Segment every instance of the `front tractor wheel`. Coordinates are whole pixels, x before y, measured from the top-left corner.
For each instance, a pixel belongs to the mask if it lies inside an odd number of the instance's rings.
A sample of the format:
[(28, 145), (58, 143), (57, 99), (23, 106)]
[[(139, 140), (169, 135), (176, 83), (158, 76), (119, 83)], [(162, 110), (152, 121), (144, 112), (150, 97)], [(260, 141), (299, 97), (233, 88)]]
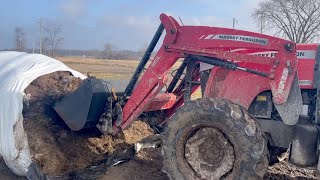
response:
[(168, 122), (168, 126), (163, 137), (163, 145), (162, 152), (164, 159), (163, 171), (167, 173), (172, 180), (180, 180), (184, 179), (188, 180), (203, 179), (213, 180), (220, 179), (261, 179), (266, 172), (268, 165), (267, 142), (258, 124), (254, 118), (250, 117), (246, 110), (235, 104), (227, 100), (203, 98), (185, 103)]

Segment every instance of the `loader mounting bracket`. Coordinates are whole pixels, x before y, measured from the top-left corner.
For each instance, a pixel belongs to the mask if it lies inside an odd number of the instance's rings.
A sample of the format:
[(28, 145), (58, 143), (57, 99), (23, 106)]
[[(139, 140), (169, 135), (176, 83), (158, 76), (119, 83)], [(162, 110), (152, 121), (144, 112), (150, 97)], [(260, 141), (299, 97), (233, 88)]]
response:
[(286, 102), (282, 104), (278, 104), (274, 103), (275, 106), (279, 114), (283, 121), (286, 125), (294, 125), (298, 123), (300, 112), (301, 114), (302, 105), (302, 101), (301, 92), (298, 80), (297, 74), (296, 74), (293, 81), (290, 92), (288, 98)]

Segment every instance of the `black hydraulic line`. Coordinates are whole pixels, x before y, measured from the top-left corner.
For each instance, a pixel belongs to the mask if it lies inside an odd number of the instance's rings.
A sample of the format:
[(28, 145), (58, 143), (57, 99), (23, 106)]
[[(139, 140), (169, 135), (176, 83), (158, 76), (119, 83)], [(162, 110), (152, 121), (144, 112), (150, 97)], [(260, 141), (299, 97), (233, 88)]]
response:
[(200, 56), (192, 55), (191, 55), (189, 56), (193, 59), (197, 59), (197, 60), (202, 62), (205, 63), (217, 66), (228, 69), (235, 70), (237, 69), (238, 65), (235, 63), (234, 63), (227, 61), (221, 60), (217, 58), (209, 57)]
[(125, 95), (130, 96), (132, 93), (132, 91), (142, 71), (150, 58), (151, 55), (162, 34), (164, 30), (164, 28), (163, 24), (160, 24), (157, 30), (148, 47), (142, 58), (131, 79), (125, 90)]
[(201, 82), (199, 81), (192, 81), (191, 84), (194, 85), (201, 85)]
[(240, 67), (237, 67), (238, 70), (240, 70), (254, 74), (266, 77), (268, 77), (268, 74), (263, 72), (257, 71), (252, 69)]
[(210, 57), (198, 56), (194, 55), (190, 55), (191, 58), (196, 59), (201, 62), (213, 65), (224, 68), (232, 70), (239, 70), (247, 72), (258, 75), (266, 77), (268, 77), (268, 74), (263, 72), (257, 71), (252, 69), (246, 68), (241, 67), (236, 63), (231, 62), (218, 59), (219, 58)]
[(174, 89), (179, 80), (185, 69), (186, 68), (188, 59), (185, 59), (178, 69), (177, 70), (172, 80), (167, 89), (168, 94), (169, 93), (173, 92)]

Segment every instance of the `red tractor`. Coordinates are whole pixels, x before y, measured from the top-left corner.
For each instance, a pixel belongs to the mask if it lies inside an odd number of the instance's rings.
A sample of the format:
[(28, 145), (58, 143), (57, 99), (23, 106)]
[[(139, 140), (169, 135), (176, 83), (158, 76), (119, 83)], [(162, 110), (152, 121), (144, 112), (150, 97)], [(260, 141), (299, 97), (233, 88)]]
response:
[[(128, 85), (123, 91), (115, 86), (100, 79), (92, 78), (86, 79), (76, 91), (55, 104), (55, 110), (71, 129), (77, 131), (86, 128), (96, 127), (104, 134), (116, 134), (129, 127), (142, 113), (157, 115), (164, 118), (165, 130), (160, 136), (162, 140), (162, 152), (164, 160), (163, 170), (173, 179), (254, 179), (261, 178), (266, 172), (269, 162), (275, 161), (273, 156), (290, 148), (289, 161), (300, 166), (317, 166), (319, 150), (318, 146), (320, 114), (319, 88), (320, 76), (319, 72), (320, 52), (317, 44), (303, 45), (297, 45), (290, 41), (266, 35), (239, 30), (215, 27), (195, 26), (182, 26), (172, 17), (162, 14), (160, 17), (161, 23), (140, 63)], [(144, 69), (160, 37), (165, 29), (165, 33), (163, 43), (148, 67)], [(167, 76), (173, 66), (179, 59), (183, 59), (181, 64), (169, 82)], [(191, 95), (200, 87), (203, 97), (196, 100), (191, 100)]]

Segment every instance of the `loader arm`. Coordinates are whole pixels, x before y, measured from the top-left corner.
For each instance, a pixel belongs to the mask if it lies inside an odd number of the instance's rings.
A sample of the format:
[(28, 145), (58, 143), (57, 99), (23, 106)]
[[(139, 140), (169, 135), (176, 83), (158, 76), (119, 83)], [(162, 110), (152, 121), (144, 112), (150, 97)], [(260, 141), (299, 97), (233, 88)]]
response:
[[(133, 91), (130, 97), (123, 108), (123, 119), (120, 127), (114, 126), (115, 132), (118, 132), (119, 128), (124, 129), (128, 128), (131, 124), (143, 111), (147, 110), (148, 106), (160, 91), (166, 84), (166, 75), (179, 58), (185, 58), (192, 57), (190, 61), (199, 61), (213, 64), (227, 62), (236, 63), (243, 66), (232, 70), (245, 71), (248, 73), (254, 73), (265, 77), (266, 81), (272, 92), (275, 104), (282, 104), (287, 101), (293, 80), (297, 70), (297, 61), (295, 53), (295, 44), (289, 41), (274, 37), (256, 33), (238, 30), (223, 28), (199, 26), (180, 26), (178, 22), (173, 18), (164, 14), (160, 14), (160, 19), (166, 33), (162, 45)], [(262, 52), (264, 51), (277, 51), (275, 58), (250, 55), (247, 53)], [(181, 104), (181, 97), (184, 93), (176, 93), (179, 97), (174, 99)], [(249, 69), (245, 66), (255, 64), (254, 68)], [(212, 62), (209, 60), (219, 60)]]
[[(155, 35), (128, 85), (123, 93), (116, 95), (112, 88), (104, 85), (101, 79), (89, 78), (74, 92), (55, 104), (55, 110), (71, 129), (77, 131), (81, 129), (96, 126), (105, 134), (116, 134), (119, 130), (128, 128), (134, 120), (138, 118), (144, 111), (164, 110), (168, 118), (175, 113), (176, 108), (180, 106), (186, 101), (190, 100), (190, 96), (200, 85), (201, 68), (203, 64), (214, 66), (206, 84), (205, 95), (209, 97), (229, 99), (247, 109), (258, 93), (265, 90), (271, 90), (274, 102), (280, 114), (293, 102), (298, 102), (291, 98), (286, 104), (297, 69), (297, 59), (295, 53), (295, 44), (289, 41), (274, 37), (246, 31), (224, 28), (200, 26), (182, 26), (173, 18), (162, 13), (160, 17), (161, 23)], [(163, 31), (165, 31), (163, 43), (148, 67), (145, 67)], [(183, 62), (171, 81), (168, 82), (167, 74), (181, 57)], [(252, 54), (270, 51), (278, 53), (273, 57), (256, 56)], [(168, 86), (164, 93), (160, 92), (167, 84)], [(282, 118), (286, 124), (286, 118)]]

